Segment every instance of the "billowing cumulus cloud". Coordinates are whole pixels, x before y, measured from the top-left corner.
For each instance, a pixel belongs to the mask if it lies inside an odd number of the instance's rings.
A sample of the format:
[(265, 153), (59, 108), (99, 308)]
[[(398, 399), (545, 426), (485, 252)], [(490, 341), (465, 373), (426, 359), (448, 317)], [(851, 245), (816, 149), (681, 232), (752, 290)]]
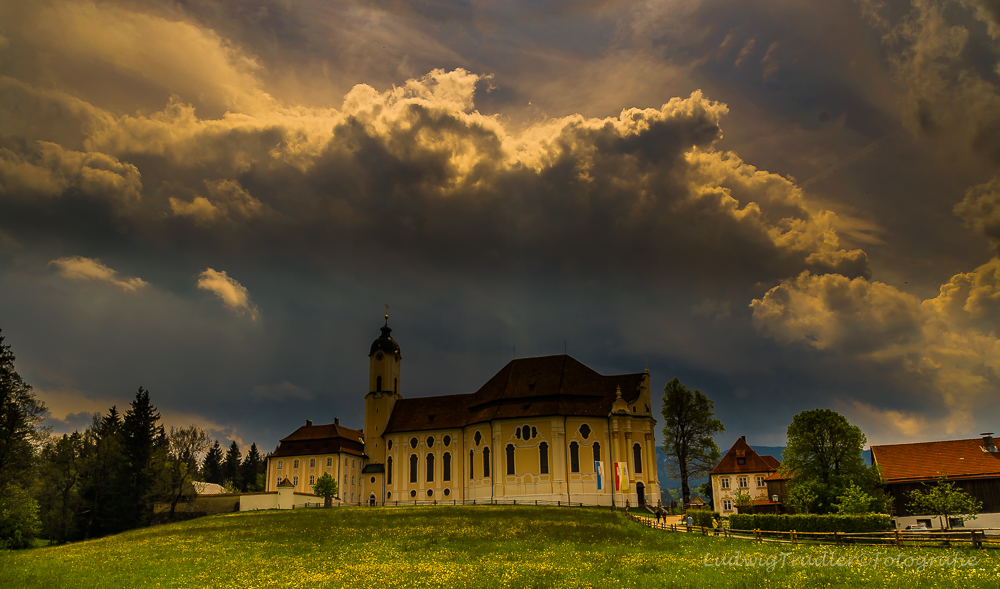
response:
[(197, 284), (198, 288), (212, 292), (222, 301), (223, 305), (242, 315), (247, 314), (253, 321), (259, 317), (259, 309), (251, 302), (248, 290), (237, 281), (227, 275), (225, 271), (217, 271), (209, 267), (200, 274)]
[(806, 272), (771, 289), (763, 297), (752, 302), (754, 326), (763, 334), (782, 342), (804, 344), (818, 349), (851, 355), (859, 359), (916, 375), (936, 392), (936, 401), (943, 409), (938, 419), (905, 414), (892, 408), (872, 406), (871, 402), (854, 399), (851, 406), (865, 414), (883, 412), (894, 413), (893, 422), (910, 434), (918, 433), (918, 428), (905, 426), (931, 423), (954, 435), (969, 426), (974, 411), (1000, 383), (1000, 339), (996, 335), (1000, 317), (1000, 259), (995, 258), (971, 272), (957, 274), (941, 287), (937, 297), (922, 300), (886, 284), (861, 278), (850, 279), (836, 274), (814, 275)]
[(146, 282), (137, 277), (120, 279), (116, 271), (103, 264), (100, 260), (77, 256), (54, 259), (49, 263), (58, 269), (59, 274), (66, 279), (78, 281), (93, 281), (106, 282), (115, 286), (126, 292), (134, 292), (146, 286)]

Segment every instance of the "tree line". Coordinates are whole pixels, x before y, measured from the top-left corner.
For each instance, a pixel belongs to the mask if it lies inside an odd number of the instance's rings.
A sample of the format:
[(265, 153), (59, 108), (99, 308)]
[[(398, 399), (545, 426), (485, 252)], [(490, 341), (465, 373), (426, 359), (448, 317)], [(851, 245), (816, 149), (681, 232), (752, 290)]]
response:
[(140, 386), (124, 415), (114, 405), (104, 414), (94, 414), (91, 425), (84, 430), (55, 437), (41, 424), (48, 410), (14, 369), (14, 357), (0, 330), (0, 548), (25, 548), (37, 537), (56, 543), (99, 537), (151, 524), (155, 502), (165, 502), (170, 506), (165, 519), (171, 519), (194, 480), (220, 484), (229, 492), (264, 491), (267, 462), (253, 443), (245, 457), (234, 440), (224, 453), (218, 440), (211, 441), (203, 429), (195, 426), (165, 430), (148, 391)]

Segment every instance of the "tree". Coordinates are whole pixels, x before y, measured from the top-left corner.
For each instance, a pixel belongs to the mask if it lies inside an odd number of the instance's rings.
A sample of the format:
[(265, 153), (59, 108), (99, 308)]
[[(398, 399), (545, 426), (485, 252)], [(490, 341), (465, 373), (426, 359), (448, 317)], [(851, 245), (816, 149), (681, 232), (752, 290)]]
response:
[(911, 512), (933, 514), (939, 516), (939, 520), (943, 518), (945, 523), (942, 527), (951, 528), (951, 519), (963, 522), (977, 518), (983, 507), (982, 502), (960, 488), (956, 488), (954, 482), (948, 481), (946, 476), (941, 476), (936, 484), (925, 491), (915, 490), (910, 492), (910, 502), (908, 506)]
[(185, 486), (192, 482), (197, 475), (198, 456), (206, 451), (208, 447), (208, 438), (205, 431), (194, 425), (184, 428), (171, 428), (168, 438), (169, 445), (168, 466), (167, 475), (169, 480), (171, 505), (169, 517), (172, 521), (178, 503), (183, 496)]
[(710, 507), (714, 509), (714, 505), (713, 488), (711, 481), (707, 481), (699, 485), (698, 490), (700, 494), (705, 500), (709, 505)]
[(41, 451), (38, 468), (39, 472), (39, 488), (38, 497), (43, 536), (51, 542), (62, 544), (75, 537), (81, 497), (79, 493), (84, 448), (83, 437), (78, 431), (49, 441)]
[(746, 490), (742, 488), (737, 488), (734, 493), (733, 504), (738, 508), (742, 508), (746, 509), (754, 507), (754, 500)]
[(866, 489), (872, 489), (879, 480), (878, 471), (869, 468), (865, 465), (862, 452), (867, 439), (860, 428), (849, 423), (847, 419), (835, 411), (827, 409), (815, 409), (801, 412), (794, 417), (787, 430), (787, 445), (783, 453), (782, 472), (791, 477), (790, 493), (799, 485), (810, 485), (809, 492), (799, 498), (814, 494), (811, 504), (802, 506), (817, 513), (828, 513), (835, 509), (836, 501), (852, 483)]
[(123, 485), (119, 484), (124, 471), (124, 458), (122, 448), (122, 420), (116, 406), (112, 406), (106, 415), (94, 414), (92, 425), (84, 432), (83, 464), (81, 478), (81, 496), (84, 506), (82, 514), (85, 520), (82, 531), (84, 539), (101, 536), (122, 529), (117, 527), (120, 519), (115, 515), (123, 490)]
[(720, 459), (721, 451), (713, 439), (714, 435), (725, 431), (725, 427), (714, 415), (714, 403), (698, 390), (690, 391), (675, 377), (666, 385), (663, 400), (662, 414), (665, 420), (663, 449), (667, 469), (671, 476), (680, 478), (683, 504), (688, 504), (690, 500), (689, 478), (699, 478), (707, 475)]
[(217, 484), (222, 484), (224, 480), (222, 467), (223, 455), (219, 442), (216, 439), (213, 444), (206, 454), (202, 466), (202, 477), (207, 482)]
[(796, 511), (804, 514), (808, 514), (812, 506), (816, 504), (818, 497), (816, 490), (817, 483), (814, 481), (801, 481), (797, 484), (791, 485), (788, 491), (788, 502), (794, 507)]
[(836, 510), (838, 514), (862, 514), (872, 512), (875, 501), (874, 497), (867, 493), (852, 481), (843, 494), (837, 497)]
[(3, 344), (4, 337), (0, 331), (0, 546), (19, 548), (27, 547), (38, 527), (37, 503), (26, 493), (35, 475), (34, 468), (35, 449), (42, 439), (46, 430), (40, 425), (47, 411), (44, 404), (35, 398), (31, 386), (25, 383), (15, 369), (14, 364), (15, 357), (8, 346)]
[(241, 467), (242, 487), (243, 490), (249, 492), (263, 491), (265, 488), (259, 488), (260, 477), (266, 465), (259, 452), (255, 443), (252, 443), (251, 448), (247, 455), (244, 459)]
[(121, 509), (121, 524), (127, 529), (147, 524), (152, 514), (152, 501), (159, 468), (160, 453), (166, 449), (167, 441), (162, 426), (158, 425), (160, 416), (155, 407), (151, 404), (149, 392), (140, 386), (125, 416), (122, 427), (123, 465), (121, 482), (124, 486)]
[(329, 473), (325, 473), (320, 477), (318, 478), (313, 486), (313, 491), (316, 495), (324, 497), (324, 506), (328, 507), (332, 505), (332, 497), (338, 493), (338, 482)]
[(240, 449), (235, 440), (233, 440), (227, 452), (223, 465), (223, 473), (224, 481), (223, 485), (227, 488), (237, 491), (242, 490), (242, 477), (241, 468), (242, 458)]

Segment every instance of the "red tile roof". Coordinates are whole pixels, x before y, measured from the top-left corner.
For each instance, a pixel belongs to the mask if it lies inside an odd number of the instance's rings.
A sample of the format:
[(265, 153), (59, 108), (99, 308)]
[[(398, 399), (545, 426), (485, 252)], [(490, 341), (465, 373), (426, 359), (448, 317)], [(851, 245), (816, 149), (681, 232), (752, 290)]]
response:
[(951, 479), (966, 478), (1000, 477), (1000, 452), (984, 452), (983, 447), (984, 443), (982, 438), (889, 445), (871, 446), (872, 461), (881, 467), (883, 476), (886, 482), (922, 481), (932, 480), (944, 475)]
[[(771, 455), (759, 455), (751, 448), (742, 435), (736, 441), (730, 449), (711, 472), (712, 475), (721, 474), (754, 473), (776, 471), (780, 466), (780, 462)], [(744, 458), (744, 464), (738, 464), (738, 458)]]
[(321, 425), (305, 425), (300, 427), (291, 434), (280, 440), (280, 446), (269, 456), (274, 457), (345, 453), (359, 456), (363, 456), (363, 432), (344, 427), (337, 423)]
[(640, 386), (645, 375), (641, 373), (610, 376), (601, 375), (568, 355), (558, 355), (512, 360), (477, 391), (470, 394), (404, 399), (397, 402), (385, 430), (386, 434), (395, 432), (455, 428), (496, 419), (552, 415), (564, 415), (606, 417), (610, 412), (619, 387), (626, 402), (632, 403), (637, 400)]

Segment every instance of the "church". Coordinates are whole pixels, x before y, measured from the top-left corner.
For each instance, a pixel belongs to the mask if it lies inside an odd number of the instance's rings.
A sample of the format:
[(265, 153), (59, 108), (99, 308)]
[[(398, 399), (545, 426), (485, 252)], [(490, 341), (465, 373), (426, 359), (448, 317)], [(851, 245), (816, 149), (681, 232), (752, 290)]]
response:
[[(310, 420), (282, 440), (267, 461), (268, 492), (277, 491), (279, 484), (292, 484), (296, 493), (309, 493), (317, 478), (328, 472), (339, 482), (339, 499), (346, 504), (382, 505), (412, 502), (557, 501), (598, 505), (656, 503), (659, 498), (649, 372), (603, 376), (566, 354), (512, 360), (474, 393), (406, 399), (401, 392), (401, 352), (387, 320), (369, 350), (369, 382), (362, 429), (349, 429), (338, 422), (317, 426)], [(617, 468), (627, 472), (616, 490)]]

